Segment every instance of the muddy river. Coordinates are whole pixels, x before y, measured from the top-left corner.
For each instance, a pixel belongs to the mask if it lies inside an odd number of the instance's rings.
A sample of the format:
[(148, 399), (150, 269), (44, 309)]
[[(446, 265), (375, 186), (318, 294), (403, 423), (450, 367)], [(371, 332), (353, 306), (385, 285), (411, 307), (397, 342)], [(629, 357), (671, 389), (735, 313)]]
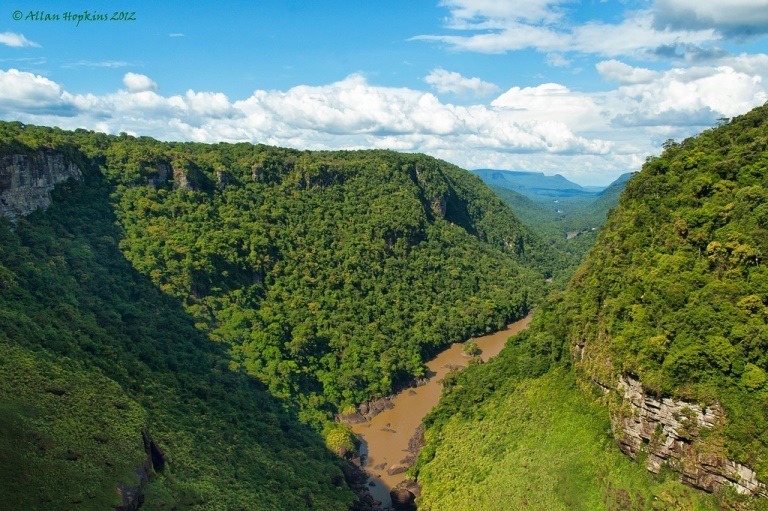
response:
[[(426, 414), (438, 403), (442, 388), (442, 380), (452, 367), (459, 366), (466, 367), (469, 359), (462, 354), (462, 344), (457, 343), (441, 353), (434, 359), (426, 364), (430, 373), (429, 381), (423, 386), (403, 390), (392, 399), (393, 408), (385, 410), (369, 421), (353, 425), (352, 429), (361, 439), (361, 453), (367, 456), (364, 466), (367, 471), (373, 475), (370, 481), (375, 484), (369, 489), (375, 499), (381, 501), (384, 509), (391, 505), (389, 490), (405, 479), (405, 473), (387, 475), (387, 468), (400, 462), (408, 453), (408, 443)], [(473, 339), (481, 350), (480, 357), (486, 361), (499, 353), (509, 337), (523, 330), (530, 323), (531, 315), (523, 319), (509, 325), (505, 329), (495, 333)]]

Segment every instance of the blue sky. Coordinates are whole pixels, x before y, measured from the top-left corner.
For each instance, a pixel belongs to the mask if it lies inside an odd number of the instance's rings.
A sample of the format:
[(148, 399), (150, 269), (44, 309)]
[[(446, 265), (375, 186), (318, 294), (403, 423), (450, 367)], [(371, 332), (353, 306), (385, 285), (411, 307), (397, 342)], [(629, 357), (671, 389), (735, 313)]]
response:
[[(713, 125), (718, 118), (735, 116), (768, 100), (768, 0), (656, 0), (643, 2), (528, 0), (308, 1), (288, 0), (269, 2), (111, 2), (108, 10), (92, 2), (25, 2), (0, 8), (0, 119), (152, 136), (166, 140), (247, 141), (311, 149), (378, 148), (425, 152), (468, 168), (502, 168), (560, 173), (582, 184), (606, 184), (625, 171), (635, 170), (669, 138), (683, 138)], [(56, 15), (135, 11), (135, 21), (35, 21), (29, 13)]]

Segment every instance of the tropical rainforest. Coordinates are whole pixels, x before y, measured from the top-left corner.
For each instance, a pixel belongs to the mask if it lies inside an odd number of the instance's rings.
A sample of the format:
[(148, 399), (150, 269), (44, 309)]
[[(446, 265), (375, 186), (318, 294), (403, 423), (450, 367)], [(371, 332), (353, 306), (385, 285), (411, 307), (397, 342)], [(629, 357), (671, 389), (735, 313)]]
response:
[(694, 440), (703, 456), (721, 456), (752, 469), (761, 483), (768, 481), (768, 272), (765, 263), (768, 244), (768, 107), (762, 107), (680, 143), (668, 141), (661, 157), (651, 157), (630, 181), (592, 249), (563, 292), (556, 292), (537, 312), (529, 329), (508, 342), (506, 349), (488, 364), (476, 365), (449, 378), (440, 404), (427, 419), (427, 444), (413, 473), (422, 484), (421, 508), (428, 509), (768, 509), (768, 499), (740, 496), (727, 484), (713, 494), (701, 494), (679, 484), (680, 474), (662, 469), (657, 476), (646, 473), (642, 453), (635, 463), (620, 455), (613, 438), (617, 432), (608, 415), (627, 414), (615, 387), (622, 376), (639, 379), (646, 394), (711, 407), (721, 405), (725, 418)]
[[(591, 225), (613, 208), (604, 227), (568, 241), (551, 223), (534, 221), (548, 213), (502, 189), (494, 192), (469, 172), (432, 157), (383, 151), (308, 152), (260, 145), (161, 142), (150, 138), (0, 123), (0, 159), (13, 170), (22, 156), (61, 155), (83, 174), (55, 187), (50, 206), (12, 220), (0, 217), (0, 509), (348, 510), (358, 498), (350, 489), (350, 467), (343, 457), (356, 447), (351, 433), (333, 417), (427, 375), (424, 362), (448, 344), (498, 329), (536, 309), (530, 328), (509, 341), (500, 356), (445, 377), (443, 399), (426, 419), (426, 444), (410, 474), (421, 484), (420, 509), (768, 510), (768, 499), (739, 494), (727, 483), (711, 494), (683, 485), (673, 465), (652, 474), (646, 470), (647, 451), (631, 459), (616, 448), (617, 417), (628, 417), (617, 386), (626, 378), (638, 379), (646, 395), (722, 409), (722, 420), (686, 439), (706, 452), (751, 469), (761, 483), (768, 481), (768, 163), (768, 106), (679, 143), (671, 141), (626, 183), (622, 181), (578, 217)], [(0, 182), (0, 192), (12, 193), (19, 178)]]
[(545, 279), (569, 261), (551, 252), (476, 176), (440, 160), (385, 151), (309, 152), (247, 144), (164, 143), (149, 138), (1, 123), (0, 156), (59, 154), (82, 170), (83, 181), (71, 180), (55, 188), (51, 207), (11, 221), (0, 218), (0, 343), (0, 420), (4, 434), (0, 440), (0, 509), (103, 509), (117, 506), (140, 487), (144, 509), (344, 509), (355, 499), (345, 481), (340, 455), (354, 446), (348, 430), (332, 421), (333, 415), (425, 375), (424, 361), (447, 344), (496, 329), (526, 314), (546, 293)]

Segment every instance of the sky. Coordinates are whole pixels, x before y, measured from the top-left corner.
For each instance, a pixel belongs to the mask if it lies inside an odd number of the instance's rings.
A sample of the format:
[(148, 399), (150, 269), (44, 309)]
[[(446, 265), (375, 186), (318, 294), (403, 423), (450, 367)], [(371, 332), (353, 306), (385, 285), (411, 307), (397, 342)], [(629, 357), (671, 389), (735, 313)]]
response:
[(245, 141), (305, 149), (379, 148), (430, 154), (469, 169), (490, 168), (558, 173), (584, 185), (606, 185), (623, 173), (638, 170), (649, 155), (659, 154), (664, 140), (685, 138), (768, 101), (768, 0), (652, 0), (648, 1), (476, 0), (290, 0), (210, 3), (165, 1), (51, 2), (36, 0), (0, 5), (0, 119), (36, 124), (202, 142)]

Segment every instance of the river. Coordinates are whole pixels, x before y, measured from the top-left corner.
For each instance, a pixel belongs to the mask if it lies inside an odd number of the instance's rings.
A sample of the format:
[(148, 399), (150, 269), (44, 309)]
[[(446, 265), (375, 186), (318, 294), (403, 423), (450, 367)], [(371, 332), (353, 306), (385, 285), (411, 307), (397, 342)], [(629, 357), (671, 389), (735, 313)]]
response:
[[(374, 499), (381, 501), (384, 509), (391, 505), (389, 490), (405, 479), (405, 473), (388, 475), (386, 469), (392, 465), (397, 464), (408, 454), (408, 443), (423, 419), (431, 409), (438, 404), (442, 389), (442, 380), (452, 367), (459, 366), (466, 367), (469, 359), (461, 353), (463, 344), (457, 342), (426, 364), (429, 371), (429, 380), (424, 386), (405, 389), (392, 398), (393, 408), (384, 410), (369, 421), (353, 425), (351, 430), (361, 438), (361, 454), (366, 455), (364, 467), (373, 476), (369, 481), (375, 484), (369, 488)], [(530, 315), (498, 332), (473, 339), (481, 350), (480, 357), (485, 361), (495, 356), (501, 351), (509, 337), (525, 329), (531, 319)]]

